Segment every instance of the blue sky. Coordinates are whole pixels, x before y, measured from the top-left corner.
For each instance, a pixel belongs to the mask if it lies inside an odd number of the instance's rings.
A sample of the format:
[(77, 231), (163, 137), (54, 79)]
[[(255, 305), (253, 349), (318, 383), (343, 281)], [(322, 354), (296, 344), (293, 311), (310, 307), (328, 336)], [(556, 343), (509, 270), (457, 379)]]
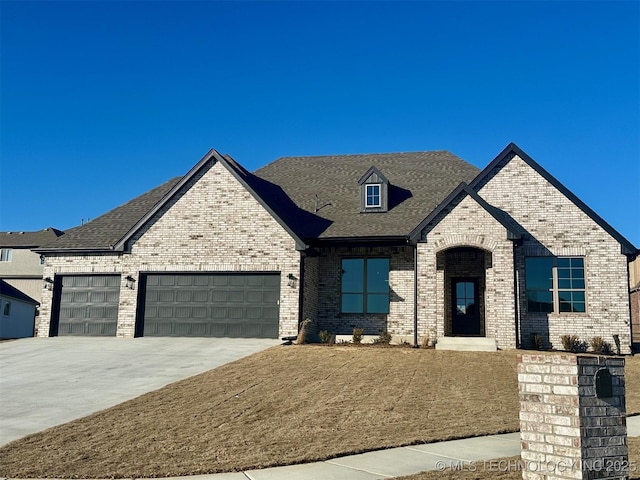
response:
[(380, 2), (325, 2), (18, 1), (1, 1), (0, 231), (35, 230), (49, 226), (65, 229), (97, 216), (173, 177), (184, 174), (212, 147), (254, 170), (281, 156), (435, 150), (448, 150), (482, 169), (512, 140), (637, 246), (640, 242), (640, 2), (542, 2)]

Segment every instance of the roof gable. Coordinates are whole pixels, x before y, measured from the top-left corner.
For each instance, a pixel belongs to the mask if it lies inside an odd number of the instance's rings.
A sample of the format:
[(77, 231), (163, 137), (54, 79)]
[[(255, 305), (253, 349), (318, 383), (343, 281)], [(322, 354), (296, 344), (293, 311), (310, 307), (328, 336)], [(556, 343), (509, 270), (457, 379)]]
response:
[(507, 232), (507, 238), (510, 240), (517, 240), (522, 238), (523, 233), (523, 229), (516, 224), (506, 213), (499, 209), (490, 205), (465, 183), (463, 182), (450, 193), (445, 200), (424, 219), (411, 233), (409, 237), (411, 241), (415, 242), (421, 240), (423, 230), (430, 226), (436, 226), (439, 222), (438, 216), (447, 209), (454, 207), (454, 203), (460, 201), (468, 196), (477, 203), (497, 221), (504, 226)]
[(299, 249), (304, 249), (305, 245), (301, 238), (289, 227), (253, 187), (248, 179), (249, 173), (241, 167), (232, 159), (222, 157), (215, 149), (211, 149), (185, 176), (175, 178), (80, 227), (69, 230), (65, 236), (36, 250), (43, 253), (54, 252), (122, 252), (129, 248), (128, 242), (142, 228), (187, 185), (189, 181), (204, 169), (219, 161), (231, 174), (274, 218), (291, 235)]
[(596, 213), (566, 187), (535, 161), (514, 143), (512, 142), (490, 163), (477, 176), (468, 186), (475, 191), (479, 191), (493, 176), (495, 172), (500, 170), (516, 155), (552, 185), (604, 230), (621, 245), (621, 253), (627, 255), (635, 257), (640, 251), (634, 246), (622, 235)]
[(4, 296), (35, 305), (39, 305), (39, 302), (24, 293), (3, 280), (0, 278), (0, 293)]
[(365, 173), (358, 181), (358, 185), (362, 185), (370, 179), (374, 174), (376, 177), (375, 182), (389, 184), (388, 180), (375, 166), (371, 166)]

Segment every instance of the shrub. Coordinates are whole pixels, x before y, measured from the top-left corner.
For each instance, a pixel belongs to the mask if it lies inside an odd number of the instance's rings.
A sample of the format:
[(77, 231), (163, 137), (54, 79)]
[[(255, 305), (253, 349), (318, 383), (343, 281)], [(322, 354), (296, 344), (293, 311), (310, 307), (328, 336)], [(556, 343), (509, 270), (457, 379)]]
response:
[(354, 344), (361, 344), (362, 338), (364, 334), (364, 330), (363, 328), (359, 328), (355, 327), (357, 328), (353, 328), (353, 331), (352, 340)]
[(421, 338), (420, 343), (420, 347), (424, 348), (428, 348), (429, 347), (430, 337), (428, 334), (422, 337)]
[(386, 331), (381, 331), (379, 337), (374, 340), (374, 343), (379, 344), (385, 345), (389, 345), (392, 339), (392, 335), (390, 334)]
[(613, 337), (616, 348), (616, 354), (620, 356), (621, 352), (620, 339), (618, 334), (614, 334)]
[(321, 343), (326, 344), (332, 344), (335, 342), (333, 334), (332, 334), (325, 330), (323, 330), (319, 332), (319, 336)]
[(597, 353), (611, 353), (611, 348), (610, 344), (605, 341), (602, 337), (596, 336), (591, 339), (590, 344), (593, 351)]
[(536, 333), (532, 333), (531, 335), (531, 339), (532, 345), (535, 350), (542, 350), (543, 346), (543, 340), (542, 336)]
[(301, 322), (300, 321), (298, 336), (297, 334), (296, 344), (297, 344), (301, 345), (306, 343), (308, 332), (308, 327), (311, 322), (311, 320), (310, 319), (306, 319)]
[(581, 350), (582, 343), (577, 335), (561, 335), (561, 340), (564, 350), (572, 352), (577, 352)]

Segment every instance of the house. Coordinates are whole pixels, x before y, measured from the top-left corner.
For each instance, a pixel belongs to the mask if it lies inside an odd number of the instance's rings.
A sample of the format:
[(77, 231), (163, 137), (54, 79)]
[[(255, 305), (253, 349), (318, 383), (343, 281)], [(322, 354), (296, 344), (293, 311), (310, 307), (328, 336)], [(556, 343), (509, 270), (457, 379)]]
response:
[(517, 146), (511, 143), (482, 171), (446, 151), (406, 153), (281, 158), (251, 174), (230, 157), (211, 150), (183, 177), (174, 179), (37, 249), (45, 258), (44, 276), (53, 280), (42, 292), (39, 336), (55, 335), (280, 337), (296, 335), (301, 319), (311, 319), (316, 329), (349, 336), (357, 326), (370, 336), (386, 330), (396, 339), (417, 344), (427, 339), (443, 349), (461, 339), (479, 348), (531, 347), (537, 338), (546, 346), (560, 346), (560, 335), (575, 334), (585, 341), (600, 335), (612, 344), (616, 334), (624, 352), (630, 352), (631, 334), (627, 264), (639, 253), (637, 249)]
[(29, 337), (34, 336), (35, 317), (36, 307), (39, 303), (3, 280), (0, 280), (0, 339), (11, 339)]
[(46, 228), (38, 231), (0, 232), (0, 278), (38, 302), (41, 300), (44, 262), (40, 255), (31, 250), (51, 242), (63, 235), (63, 231), (53, 228)]

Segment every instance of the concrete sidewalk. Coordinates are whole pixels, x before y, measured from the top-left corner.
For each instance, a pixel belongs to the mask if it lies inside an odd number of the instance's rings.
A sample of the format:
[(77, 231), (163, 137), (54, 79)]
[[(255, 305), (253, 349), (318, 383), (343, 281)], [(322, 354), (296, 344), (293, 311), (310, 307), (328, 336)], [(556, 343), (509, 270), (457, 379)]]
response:
[[(490, 460), (520, 455), (520, 432), (496, 435), (381, 450), (360, 454), (340, 457), (326, 461), (240, 472), (180, 477), (165, 480), (229, 480), (367, 480), (384, 479), (413, 474), (423, 471), (437, 470), (442, 471), (460, 469), (465, 465), (473, 465), (477, 471), (489, 471), (502, 472), (508, 469), (515, 469), (516, 465), (499, 464)], [(640, 416), (627, 417), (628, 437), (640, 437)]]

